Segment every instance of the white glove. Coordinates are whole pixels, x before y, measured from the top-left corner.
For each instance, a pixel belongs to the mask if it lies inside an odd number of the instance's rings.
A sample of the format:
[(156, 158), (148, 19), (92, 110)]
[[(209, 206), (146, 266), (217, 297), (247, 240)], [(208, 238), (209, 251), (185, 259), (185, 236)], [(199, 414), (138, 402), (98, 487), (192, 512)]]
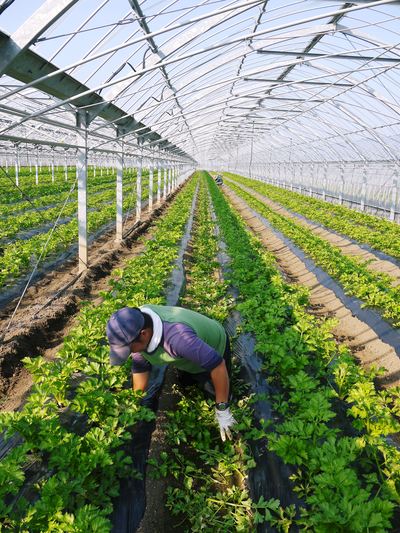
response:
[(217, 423), (218, 421), (222, 441), (225, 441), (227, 436), (230, 440), (232, 438), (231, 430), (230, 427), (237, 423), (231, 413), (229, 407), (224, 410), (219, 410), (215, 407), (215, 412)]

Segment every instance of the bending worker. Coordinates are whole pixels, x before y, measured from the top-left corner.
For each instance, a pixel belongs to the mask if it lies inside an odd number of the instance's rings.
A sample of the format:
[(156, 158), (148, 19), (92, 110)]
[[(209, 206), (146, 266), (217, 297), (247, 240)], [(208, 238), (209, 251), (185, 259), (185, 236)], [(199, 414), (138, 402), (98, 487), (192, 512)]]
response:
[(139, 308), (124, 307), (113, 314), (107, 324), (107, 335), (110, 346), (110, 359), (112, 365), (122, 365), (131, 355), (132, 361), (132, 377), (134, 390), (146, 391), (148, 384), (152, 365), (162, 365), (171, 364), (180, 370), (190, 374), (195, 381), (203, 385), (207, 391), (207, 385), (215, 395), (215, 412), (222, 439), (231, 438), (230, 427), (236, 423), (229, 409), (230, 369), (230, 350), (228, 337), (222, 325), (216, 321), (194, 311), (178, 307), (155, 305), (146, 305)]

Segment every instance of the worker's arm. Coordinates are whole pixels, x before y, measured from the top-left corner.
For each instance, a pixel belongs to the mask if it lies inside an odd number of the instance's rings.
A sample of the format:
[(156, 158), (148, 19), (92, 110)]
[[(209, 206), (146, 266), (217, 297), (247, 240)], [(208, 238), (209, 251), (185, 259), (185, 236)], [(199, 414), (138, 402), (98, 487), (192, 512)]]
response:
[(224, 359), (220, 364), (213, 369), (210, 373), (212, 382), (214, 386), (216, 399), (216, 403), (227, 402), (229, 398), (229, 378)]
[(230, 440), (232, 437), (231, 428), (237, 423), (230, 410), (228, 401), (229, 399), (229, 378), (224, 360), (210, 372), (211, 378), (214, 386), (216, 398), (215, 414), (220, 430), (221, 439), (225, 441), (227, 436)]
[(151, 369), (151, 364), (138, 352), (132, 353), (132, 386), (134, 391), (145, 391), (147, 387), (149, 380)]
[(144, 392), (147, 388), (147, 387), (149, 380), (150, 373), (151, 372), (148, 371), (144, 372), (136, 373), (132, 372), (132, 382), (133, 390), (136, 391), (142, 391)]

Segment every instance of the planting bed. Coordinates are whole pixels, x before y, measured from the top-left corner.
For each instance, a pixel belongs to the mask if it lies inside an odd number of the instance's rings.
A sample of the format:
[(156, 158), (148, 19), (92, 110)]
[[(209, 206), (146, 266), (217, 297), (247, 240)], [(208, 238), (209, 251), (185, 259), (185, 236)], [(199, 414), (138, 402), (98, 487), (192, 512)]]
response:
[(294, 192), (229, 173), (224, 173), (225, 176), (254, 189), (280, 205), (289, 208), (292, 212), (312, 220), (351, 238), (357, 242), (369, 245), (376, 251), (382, 251), (400, 260), (400, 226), (395, 223), (363, 212), (359, 212), (342, 206), (333, 204)]
[[(356, 257), (363, 261), (367, 268), (379, 272), (383, 272), (389, 275), (393, 280), (392, 285), (396, 286), (400, 284), (400, 252), (397, 254), (395, 247), (400, 239), (400, 231), (396, 232), (397, 224), (393, 223), (392, 235), (385, 236), (389, 242), (393, 238), (392, 247), (393, 250), (399, 258), (389, 256), (377, 250), (373, 250), (368, 246), (361, 247), (358, 243), (328, 229), (299, 214), (288, 210), (278, 203), (273, 201), (265, 195), (269, 189), (264, 190), (265, 185), (243, 178), (231, 181), (228, 177), (227, 182), (232, 182), (239, 185), (246, 191), (275, 211), (285, 217), (293, 220), (305, 228), (310, 229), (313, 233), (341, 250), (342, 253), (351, 257)], [(390, 222), (384, 221), (389, 226)], [(259, 194), (261, 190), (264, 194)]]
[(280, 233), (272, 228), (266, 219), (261, 216), (233, 192), (226, 190), (231, 202), (241, 214), (249, 226), (260, 238), (265, 246), (274, 254), (283, 273), (292, 282), (297, 282), (310, 288), (310, 302), (316, 315), (333, 317), (338, 322), (332, 330), (337, 338), (346, 343), (360, 360), (367, 365), (381, 365), (387, 369), (384, 375), (378, 378), (381, 383), (388, 386), (397, 386), (400, 382), (400, 333), (383, 320), (377, 313), (363, 308), (359, 300), (346, 296), (342, 289), (332, 278), (319, 268), (297, 247)]
[(342, 253), (340, 249), (330, 244), (323, 239), (314, 235), (313, 232), (280, 214), (276, 212), (251, 194), (231, 182), (229, 186), (234, 191), (262, 216), (266, 217), (273, 227), (280, 231), (298, 246), (329, 274), (340, 282), (347, 294), (361, 299), (366, 306), (379, 310), (384, 318), (392, 322), (395, 327), (400, 326), (400, 286), (395, 286), (391, 277), (383, 272), (377, 272), (369, 270), (366, 263), (360, 259), (347, 256)]
[(111, 223), (109, 230), (97, 235), (98, 239), (92, 242), (89, 251), (90, 268), (81, 275), (77, 274), (76, 244), (70, 250), (54, 261), (46, 262), (40, 270), (33, 284), (28, 290), (10, 325), (10, 319), (18, 302), (12, 298), (20, 293), (27, 280), (23, 278), (20, 283), (1, 295), (2, 307), (0, 313), (0, 329), (3, 333), (0, 348), (0, 401), (5, 409), (14, 408), (26, 392), (32, 382), (29, 374), (20, 362), (25, 355), (39, 353), (48, 346), (57, 343), (57, 339), (62, 338), (65, 326), (68, 322), (68, 317), (75, 314), (82, 299), (91, 299), (95, 293), (107, 287), (107, 277), (113, 268), (120, 267), (133, 254), (137, 254), (143, 246), (136, 241), (162, 213), (175, 195), (173, 192), (165, 203), (159, 206), (151, 213), (146, 213), (146, 202), (143, 203), (143, 214), (140, 222), (135, 222), (135, 215), (130, 216), (126, 222), (126, 237), (121, 245), (114, 241), (115, 233), (115, 223)]

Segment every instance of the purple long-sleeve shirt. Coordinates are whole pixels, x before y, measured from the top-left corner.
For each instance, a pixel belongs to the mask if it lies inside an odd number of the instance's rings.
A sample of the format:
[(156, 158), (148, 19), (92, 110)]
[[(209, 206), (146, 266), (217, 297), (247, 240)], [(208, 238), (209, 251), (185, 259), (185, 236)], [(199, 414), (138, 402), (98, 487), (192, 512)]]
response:
[[(163, 334), (160, 344), (171, 357), (177, 358), (182, 357), (195, 363), (209, 372), (215, 368), (221, 363), (222, 359), (218, 352), (198, 337), (193, 329), (185, 324), (181, 323), (173, 323), (162, 321), (163, 329)], [(137, 352), (132, 354), (132, 369), (133, 373), (143, 373), (151, 370), (151, 363), (144, 358), (141, 353)]]

